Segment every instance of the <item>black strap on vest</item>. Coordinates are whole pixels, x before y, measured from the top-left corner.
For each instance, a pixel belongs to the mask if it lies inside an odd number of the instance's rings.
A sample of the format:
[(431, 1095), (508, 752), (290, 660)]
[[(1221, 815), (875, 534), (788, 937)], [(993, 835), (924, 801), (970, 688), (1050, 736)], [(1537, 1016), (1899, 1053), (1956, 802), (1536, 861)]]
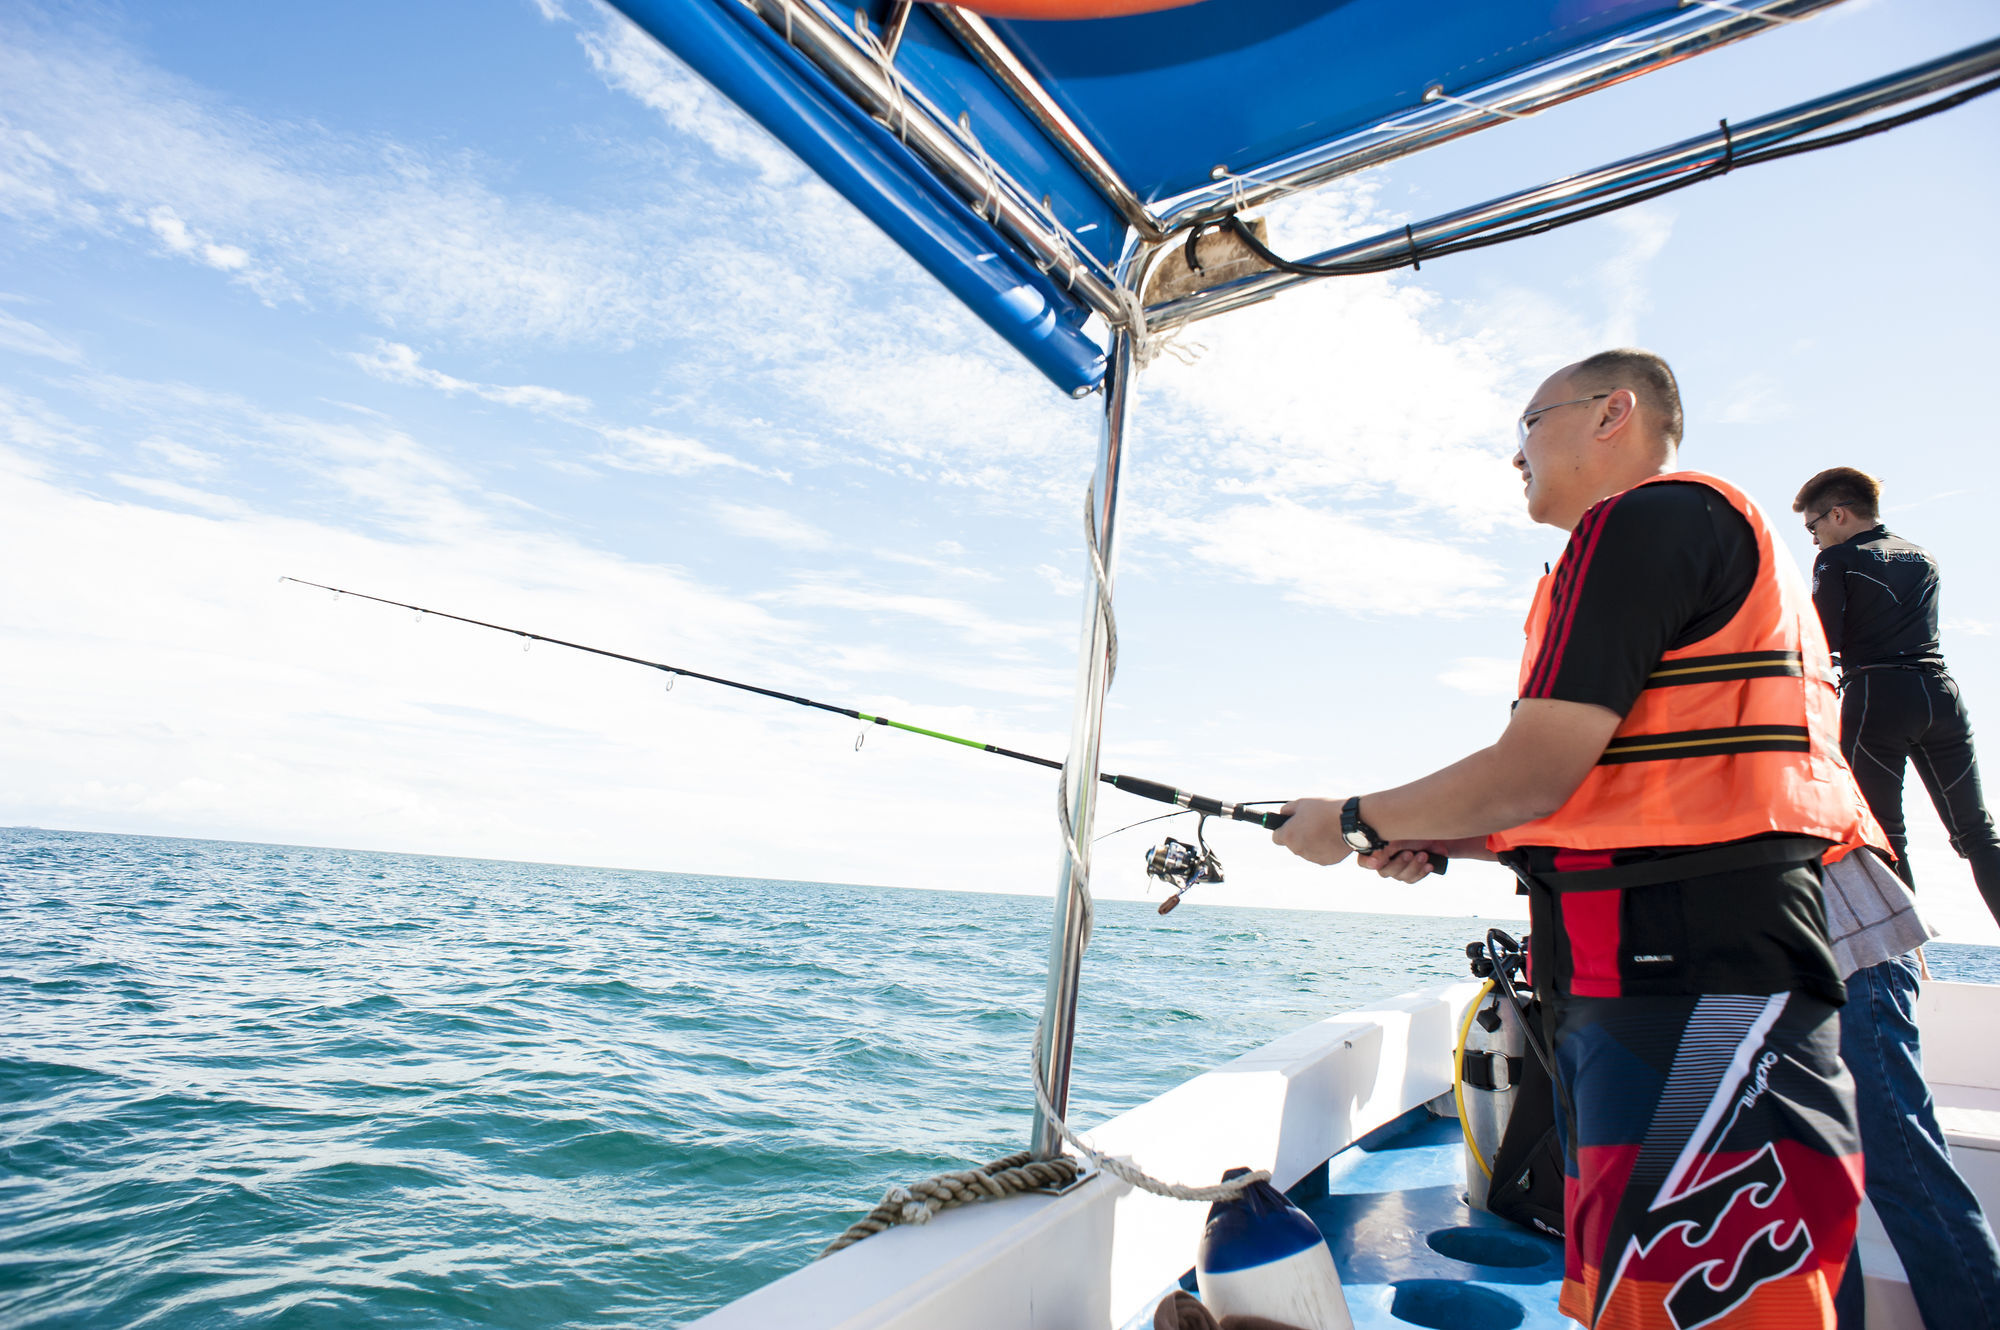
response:
[(1798, 651), (1756, 651), (1663, 659), (1648, 677), (1645, 688), (1668, 687), (1766, 677), (1803, 677), (1803, 659)]
[(1612, 738), (1599, 758), (1597, 766), (1768, 751), (1805, 753), (1811, 751), (1810, 732), (1806, 726), (1774, 725), (1736, 726), (1687, 731), (1624, 735)]
[(1523, 881), (1557, 893), (1650, 886), (1771, 864), (1817, 862), (1831, 843), (1819, 837), (1785, 836), (1735, 842), (1666, 858), (1604, 868), (1534, 874), (1509, 864)]

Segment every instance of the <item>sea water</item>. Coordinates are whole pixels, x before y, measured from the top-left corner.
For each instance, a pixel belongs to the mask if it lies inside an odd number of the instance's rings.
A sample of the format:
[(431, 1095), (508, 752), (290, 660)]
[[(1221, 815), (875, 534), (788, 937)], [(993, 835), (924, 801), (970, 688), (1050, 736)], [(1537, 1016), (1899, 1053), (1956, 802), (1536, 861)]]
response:
[[(0, 1327), (659, 1326), (684, 1322), (804, 1263), (893, 1184), (1009, 1154), (1028, 1136), (1027, 1050), (1042, 996), (1051, 905), (1045, 898), (748, 880), (289, 847), (0, 829)], [(1149, 905), (1104, 903), (1084, 970), (1071, 1117), (1098, 1122), (1244, 1050), (1365, 1000), (1458, 977), (1481, 921), (1186, 907), (1163, 919)], [(1940, 974), (2000, 980), (2000, 949), (1935, 947), (1930, 964)]]

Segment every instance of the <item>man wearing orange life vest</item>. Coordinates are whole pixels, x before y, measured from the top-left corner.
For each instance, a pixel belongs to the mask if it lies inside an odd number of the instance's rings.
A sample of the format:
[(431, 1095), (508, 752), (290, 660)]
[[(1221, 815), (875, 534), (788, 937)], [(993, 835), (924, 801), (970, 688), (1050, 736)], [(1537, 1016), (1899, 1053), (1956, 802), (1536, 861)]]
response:
[(1862, 1181), (1850, 1079), (1839, 1058), (1837, 1009), (1845, 994), (1826, 938), (1820, 860), (1884, 841), (1840, 755), (1838, 709), (1825, 639), (1802, 581), (1762, 511), (1730, 483), (1677, 466), (1683, 410), (1667, 363), (1643, 350), (1593, 355), (1544, 381), (1520, 419), (1517, 457), (1532, 518), (1573, 533), (1560, 565), (1537, 587), (1512, 718), (1496, 743), (1409, 785), (1349, 798), (1299, 800), (1274, 840), (1318, 864), (1346, 858), (1408, 883), (1430, 872), (1430, 853), (1502, 859), (1530, 894), (1533, 978), (1549, 1014), (1559, 1082), (1567, 1090), (1564, 1311), (1592, 1330), (1772, 1330), (1835, 1325), (1834, 1296), (1852, 1241)]

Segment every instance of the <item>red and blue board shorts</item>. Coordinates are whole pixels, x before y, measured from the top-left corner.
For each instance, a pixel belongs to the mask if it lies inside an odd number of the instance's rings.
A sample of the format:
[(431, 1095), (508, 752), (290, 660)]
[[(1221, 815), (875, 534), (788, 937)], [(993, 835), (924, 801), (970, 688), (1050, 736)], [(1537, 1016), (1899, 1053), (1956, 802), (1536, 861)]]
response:
[(1593, 1330), (1834, 1330), (1834, 1296), (1852, 1246), (1864, 1178), (1850, 1078), (1840, 1058), (1837, 1009), (1793, 991), (1766, 996), (1716, 995), (1561, 999), (1554, 1024), (1556, 1061), (1569, 1106), (1560, 1109), (1566, 1156), (1566, 1267), (1560, 1310)]

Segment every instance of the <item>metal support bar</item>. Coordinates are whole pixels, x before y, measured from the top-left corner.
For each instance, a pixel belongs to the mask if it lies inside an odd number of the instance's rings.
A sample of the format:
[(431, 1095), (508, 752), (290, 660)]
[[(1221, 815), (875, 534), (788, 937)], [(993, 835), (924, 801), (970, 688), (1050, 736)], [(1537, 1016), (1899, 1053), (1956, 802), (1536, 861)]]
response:
[(940, 178), (1042, 267), (1111, 323), (1121, 323), (1127, 315), (1113, 287), (1113, 279), (1031, 201), (1030, 196), (982, 151), (970, 132), (957, 129), (927, 98), (867, 49), (817, 0), (743, 0), (770, 28), (820, 70), (869, 115), (889, 127)]
[(1770, 29), (1774, 24), (1803, 18), (1840, 0), (1778, 0), (1755, 7), (1690, 6), (1647, 28), (1451, 96), (1430, 96), (1420, 108), (1281, 161), (1223, 163), (1219, 186), (1206, 186), (1154, 206), (1161, 225), (1171, 232), (1263, 204), (1473, 133), (1512, 118), (1521, 118), (1699, 53)]
[[(1368, 262), (1451, 241), (1480, 230), (1523, 223), (1683, 176), (1889, 107), (2000, 71), (2000, 38), (1880, 79), (1648, 153), (1332, 249), (1302, 261), (1313, 266)], [(1320, 277), (1269, 270), (1147, 309), (1148, 331), (1164, 331), (1270, 298), (1282, 290)]]
[(916, 0), (893, 0), (890, 9), (885, 19), (881, 41), (888, 58), (893, 61), (898, 51)]
[(1718, 0), (1681, 0), (1682, 7), (1700, 7), (1759, 19), (1773, 24), (1796, 22), (1796, 18), (1746, 8)]
[[(1105, 695), (1110, 681), (1111, 627), (1103, 610), (1111, 588), (1105, 587), (1103, 597), (1091, 584), (1082, 638), (1068, 767), (1068, 810), (1081, 863), (1073, 865), (1065, 845), (1058, 881), (1039, 1054), (1048, 1100), (1058, 1114), (1066, 1114), (1081, 961), (1088, 938), (1090, 904), (1076, 877), (1087, 882), (1100, 770), (1100, 745)], [(1114, 331), (1104, 378), (1104, 427), (1092, 491), (1093, 515), (1100, 560), (1107, 573), (1112, 565), (1124, 437), (1135, 365), (1131, 335), (1120, 329)], [(1062, 1141), (1054, 1126), (1037, 1107), (1029, 1147), (1036, 1158), (1050, 1158), (1062, 1152)]]
[(977, 14), (950, 4), (932, 4), (931, 11), (988, 73), (992, 75), (1120, 215), (1144, 240), (1157, 241), (1166, 237), (1160, 223), (1110, 163), (989, 24)]
[(1442, 102), (1494, 116), (1517, 120), (1529, 118), (1532, 112), (1519, 112), (1458, 97), (1445, 93), (1441, 85), (1434, 84), (1424, 90), (1423, 99), (1425, 103)]

